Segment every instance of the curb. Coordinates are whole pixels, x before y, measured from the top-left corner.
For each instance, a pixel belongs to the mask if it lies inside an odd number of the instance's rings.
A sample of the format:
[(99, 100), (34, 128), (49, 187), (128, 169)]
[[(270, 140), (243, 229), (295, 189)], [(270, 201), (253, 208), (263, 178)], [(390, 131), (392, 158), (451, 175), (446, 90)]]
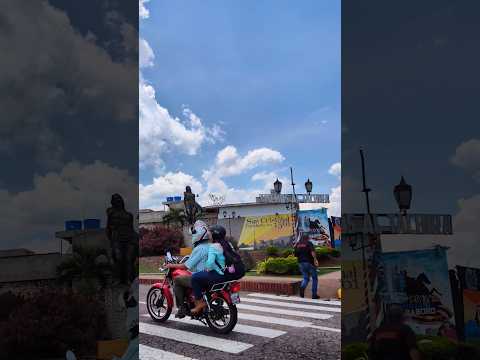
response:
[[(240, 280), (241, 291), (249, 291), (254, 292), (269, 293), (277, 295), (294, 295), (298, 293), (301, 282), (301, 280), (294, 280), (285, 282), (267, 281), (257, 281), (249, 279), (250, 280)], [(139, 283), (143, 285), (151, 285), (158, 282), (163, 281), (163, 278), (157, 277), (159, 278), (139, 278)]]

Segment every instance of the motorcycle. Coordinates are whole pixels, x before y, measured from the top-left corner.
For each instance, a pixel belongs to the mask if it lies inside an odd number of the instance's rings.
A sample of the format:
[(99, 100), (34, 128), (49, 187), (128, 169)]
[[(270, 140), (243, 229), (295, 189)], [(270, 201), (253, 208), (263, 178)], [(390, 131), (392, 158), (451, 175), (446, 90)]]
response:
[[(219, 334), (226, 334), (231, 332), (234, 328), (238, 320), (238, 314), (236, 304), (240, 303), (240, 283), (235, 280), (215, 284), (202, 294), (207, 306), (203, 312), (197, 315), (191, 313), (191, 309), (195, 308), (193, 292), (191, 288), (187, 290), (185, 303), (187, 311), (187, 315), (193, 320), (198, 320), (215, 332)], [(175, 278), (179, 276), (191, 275), (190, 271), (178, 269), (169, 269), (159, 268), (165, 275), (163, 282), (156, 283), (152, 285), (147, 294), (146, 304), (150, 317), (156, 322), (162, 323), (168, 320), (174, 307), (173, 284)], [(178, 258), (172, 256), (170, 252), (167, 252), (165, 258), (165, 264), (180, 264), (185, 262), (189, 257)]]

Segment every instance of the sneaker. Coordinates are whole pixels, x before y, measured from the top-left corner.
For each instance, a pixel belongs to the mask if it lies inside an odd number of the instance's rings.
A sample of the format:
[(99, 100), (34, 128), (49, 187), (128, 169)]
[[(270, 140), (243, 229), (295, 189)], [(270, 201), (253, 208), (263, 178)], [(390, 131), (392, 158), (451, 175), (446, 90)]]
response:
[(317, 295), (312, 295), (312, 299), (319, 299), (319, 296)]
[(180, 307), (175, 315), (175, 318), (180, 318), (180, 319), (185, 317), (186, 315), (187, 310), (185, 306), (184, 305)]
[(304, 298), (304, 295), (305, 289), (300, 287), (300, 289), (299, 293), (301, 298)]

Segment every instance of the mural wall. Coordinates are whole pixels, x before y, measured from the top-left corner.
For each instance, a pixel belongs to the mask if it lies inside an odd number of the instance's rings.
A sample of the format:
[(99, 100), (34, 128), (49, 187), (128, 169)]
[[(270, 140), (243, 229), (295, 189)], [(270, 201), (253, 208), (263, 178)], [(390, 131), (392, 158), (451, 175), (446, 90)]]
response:
[(289, 214), (281, 214), (277, 215), (272, 215), (248, 217), (245, 218), (239, 240), (239, 246), (254, 246), (260, 248), (271, 245), (284, 246), (290, 245), (292, 240), (294, 217)]

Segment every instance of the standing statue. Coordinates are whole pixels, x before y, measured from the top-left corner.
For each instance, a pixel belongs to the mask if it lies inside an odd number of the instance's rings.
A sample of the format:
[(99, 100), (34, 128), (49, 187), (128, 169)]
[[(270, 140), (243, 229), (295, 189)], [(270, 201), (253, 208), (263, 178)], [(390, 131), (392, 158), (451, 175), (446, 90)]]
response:
[(194, 192), (193, 194), (190, 186), (186, 186), (186, 190), (184, 193), (184, 202), (185, 212), (187, 217), (188, 223), (192, 226), (201, 214), (202, 212), (202, 207), (196, 202), (196, 198)]
[(121, 283), (126, 285), (135, 278), (134, 264), (136, 252), (138, 245), (136, 242), (137, 237), (134, 228), (134, 219), (132, 214), (126, 211), (124, 201), (121, 195), (117, 194), (113, 194), (111, 198), (111, 206), (107, 210), (107, 223), (106, 230), (107, 236), (110, 241), (112, 259), (119, 269)]

